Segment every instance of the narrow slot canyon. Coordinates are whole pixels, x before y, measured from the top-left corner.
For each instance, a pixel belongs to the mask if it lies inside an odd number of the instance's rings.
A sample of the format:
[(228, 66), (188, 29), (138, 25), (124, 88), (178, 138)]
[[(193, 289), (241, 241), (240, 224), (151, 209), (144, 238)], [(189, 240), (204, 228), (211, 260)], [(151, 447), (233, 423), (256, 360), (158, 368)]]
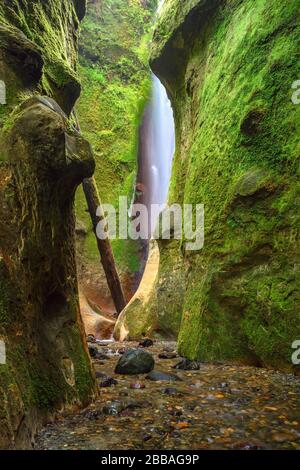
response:
[(41, 456), (50, 451), (101, 451), (97, 456), (127, 455), (126, 451), (154, 452), (169, 451), (195, 455), (203, 451), (300, 450), (300, 396), (299, 247), (300, 219), (299, 150), (300, 146), (299, 1), (258, 0), (3, 0), (0, 5), (0, 451), (32, 450)]
[[(155, 287), (159, 266), (159, 252), (157, 243), (154, 239), (155, 230), (159, 222), (159, 217), (167, 203), (175, 146), (175, 130), (173, 113), (170, 101), (163, 85), (153, 73), (151, 79), (151, 88), (149, 100), (144, 109), (138, 131), (137, 170), (137, 174), (132, 196), (130, 195), (132, 201), (130, 207), (128, 207), (129, 231), (132, 224), (137, 225), (139, 237), (135, 242), (139, 253), (139, 265), (134, 284), (128, 288), (128, 272), (123, 277), (123, 283), (126, 289), (126, 298), (128, 303), (121, 316), (126, 317), (130, 306), (138, 301), (146, 305), (149, 299), (149, 295)], [(107, 290), (105, 275), (101, 270), (97, 278), (98, 286), (94, 284), (93, 276), (87, 278), (84, 269), (82, 269), (80, 288), (80, 295), (81, 311), (87, 336), (94, 336), (95, 340), (108, 340), (113, 341), (113, 331), (116, 315), (113, 301)], [(77, 235), (79, 239), (87, 234), (79, 232), (82, 225), (79, 220)], [(79, 252), (79, 268), (82, 260)], [(141, 206), (147, 210), (141, 213)], [(91, 282), (93, 286), (93, 291), (89, 287)]]

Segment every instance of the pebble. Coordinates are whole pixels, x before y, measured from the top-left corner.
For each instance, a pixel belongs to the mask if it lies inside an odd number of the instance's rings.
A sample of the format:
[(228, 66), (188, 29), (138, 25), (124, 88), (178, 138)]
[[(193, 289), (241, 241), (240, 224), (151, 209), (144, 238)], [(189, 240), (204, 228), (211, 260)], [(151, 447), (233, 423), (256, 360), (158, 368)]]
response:
[(196, 361), (192, 361), (184, 358), (177, 364), (172, 368), (182, 370), (189, 371), (195, 371), (200, 369), (200, 363)]
[(106, 377), (100, 382), (99, 386), (102, 388), (106, 388), (111, 387), (118, 384), (118, 381), (115, 379), (111, 377)]
[(145, 389), (145, 384), (141, 383), (142, 382), (137, 382), (135, 383), (131, 383), (130, 386), (131, 389), (135, 389), (136, 390), (141, 389)]
[(148, 348), (154, 345), (154, 344), (153, 340), (149, 339), (150, 338), (147, 338), (143, 339), (143, 340), (139, 342), (139, 347)]
[(93, 335), (88, 335), (87, 338), (87, 342), (90, 343), (95, 343), (96, 341), (95, 336)]
[(111, 415), (115, 416), (122, 412), (125, 408), (123, 403), (119, 402), (115, 401), (116, 402), (112, 402), (103, 407), (103, 413), (106, 415)]
[(171, 396), (175, 396), (180, 394), (177, 389), (169, 387), (164, 390), (164, 394)]
[[(35, 449), (63, 449), (66, 444), (71, 451), (76, 448), (97, 450), (100, 448), (125, 450), (140, 449), (217, 449), (240, 450), (281, 449), (300, 449), (300, 427), (298, 418), (300, 406), (300, 380), (294, 376), (268, 370), (222, 363), (216, 365), (202, 362), (200, 372), (179, 371), (177, 377), (184, 380), (173, 382), (170, 377), (172, 363), (159, 358), (158, 354), (175, 352), (176, 345), (172, 342), (163, 344), (157, 341), (151, 350), (152, 356), (158, 360), (157, 369), (152, 373), (164, 373), (168, 378), (168, 382), (152, 381), (145, 381), (144, 375), (118, 376), (118, 387), (102, 388), (98, 400), (86, 410), (68, 417), (63, 416), (39, 433), (35, 445)], [(96, 375), (99, 382), (114, 377), (113, 371), (118, 358), (112, 354), (111, 360), (100, 367), (98, 359), (92, 359), (97, 369)], [(137, 342), (112, 344), (109, 348), (119, 353), (123, 348), (125, 353), (131, 346), (136, 348)], [(98, 351), (107, 354), (108, 348), (98, 346)], [(146, 390), (138, 389), (137, 384), (146, 384)]]
[(163, 352), (165, 353), (160, 353), (158, 357), (161, 359), (173, 359), (177, 357), (177, 353), (175, 352)]

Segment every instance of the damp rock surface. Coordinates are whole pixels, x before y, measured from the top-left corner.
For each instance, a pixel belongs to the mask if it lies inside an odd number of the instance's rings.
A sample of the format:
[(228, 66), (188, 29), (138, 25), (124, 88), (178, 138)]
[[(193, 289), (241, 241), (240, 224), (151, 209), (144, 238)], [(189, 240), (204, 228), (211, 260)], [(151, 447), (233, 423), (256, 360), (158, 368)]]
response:
[(155, 364), (152, 356), (149, 352), (139, 349), (130, 349), (124, 353), (118, 362), (115, 370), (116, 374), (130, 375), (143, 374), (150, 372), (154, 367)]
[[(220, 363), (202, 363), (200, 369), (191, 371), (179, 370), (175, 372), (183, 380), (170, 383), (144, 380), (145, 375), (127, 376), (117, 376), (118, 384), (111, 388), (102, 388), (98, 400), (83, 412), (69, 416), (62, 416), (55, 422), (47, 426), (38, 434), (35, 447), (38, 450), (44, 449), (93, 450), (170, 450), (174, 449), (185, 450), (217, 449), (233, 450), (286, 449), (300, 449), (300, 379), (295, 376), (265, 369), (219, 362)], [(173, 367), (178, 363), (178, 359), (159, 359), (159, 355), (167, 346), (176, 349), (175, 343), (156, 342), (149, 350), (154, 357), (157, 369), (167, 374), (174, 373)], [(114, 378), (114, 370), (120, 356), (113, 356), (102, 366), (96, 359), (94, 363), (96, 371)], [(118, 352), (124, 345), (115, 343), (109, 347)], [(146, 387), (136, 388), (131, 385), (142, 382)], [(137, 347), (137, 342), (125, 345), (131, 349)]]

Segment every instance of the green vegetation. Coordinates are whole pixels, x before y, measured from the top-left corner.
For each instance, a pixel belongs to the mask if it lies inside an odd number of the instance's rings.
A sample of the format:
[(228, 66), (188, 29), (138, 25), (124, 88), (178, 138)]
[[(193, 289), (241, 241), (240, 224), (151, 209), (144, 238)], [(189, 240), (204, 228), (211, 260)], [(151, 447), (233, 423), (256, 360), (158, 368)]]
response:
[[(63, 109), (69, 114), (80, 93), (80, 84), (79, 77), (76, 71), (77, 65), (77, 44), (79, 23), (73, 2), (36, 2), (11, 0), (2, 2), (0, 6), (0, 20), (1, 24), (0, 39), (1, 47), (7, 50), (11, 49), (15, 58), (15, 68), (24, 69), (21, 78), (16, 75), (7, 77), (8, 105), (5, 109), (10, 112), (13, 105), (21, 101), (25, 89), (28, 96), (34, 93), (45, 94), (54, 98)], [(22, 58), (25, 50), (30, 58), (27, 64)]]
[[(82, 27), (80, 46), (80, 65), (79, 70), (82, 82), (82, 93), (77, 108), (82, 132), (92, 145), (96, 156), (96, 181), (102, 202), (114, 204), (117, 209), (120, 195), (127, 196), (130, 202), (134, 189), (136, 169), (139, 124), (150, 93), (151, 82), (148, 61), (150, 33), (153, 11), (156, 1), (146, 2), (138, 0), (104, 0), (90, 5)], [(119, 270), (134, 272), (139, 270), (138, 249), (137, 244), (131, 241), (115, 240), (112, 244)], [(88, 262), (97, 261), (99, 257), (89, 216), (86, 211), (85, 199), (81, 189), (77, 197), (76, 209), (78, 218), (88, 227), (88, 235), (84, 242), (83, 251)]]
[[(0, 42), (1, 62), (0, 79), (5, 81), (7, 93), (7, 105), (0, 106), (0, 190), (1, 194), (0, 251), (0, 336), (6, 343), (7, 364), (0, 367), (0, 449), (16, 445), (30, 445), (31, 434), (46, 416), (51, 416), (55, 410), (66, 408), (73, 404), (85, 405), (90, 402), (95, 391), (95, 386), (88, 355), (83, 340), (84, 334), (79, 314), (75, 265), (75, 249), (71, 230), (73, 218), (71, 201), (58, 207), (58, 199), (52, 190), (46, 212), (39, 204), (45, 203), (47, 190), (53, 182), (53, 173), (46, 175), (45, 171), (47, 155), (53, 165), (63, 158), (64, 140), (61, 149), (57, 151), (57, 139), (53, 145), (54, 128), (48, 119), (52, 111), (44, 109), (47, 131), (40, 123), (38, 131), (31, 116), (24, 120), (31, 128), (22, 127), (22, 114), (27, 105), (18, 107), (34, 95), (47, 95), (54, 98), (68, 116), (80, 94), (80, 83), (77, 71), (77, 43), (79, 23), (76, 10), (84, 8), (85, 0), (64, 1), (53, 0), (49, 1), (3, 0), (0, 5)], [(45, 315), (49, 293), (59, 278), (67, 299), (64, 321), (63, 334), (57, 334), (56, 347), (49, 337), (52, 325), (58, 326), (52, 311)], [(65, 375), (65, 362), (73, 373), (72, 384)], [(12, 147), (19, 139), (20, 145), (17, 151), (12, 151)], [(64, 131), (57, 121), (61, 137)], [(70, 128), (71, 117), (66, 126), (66, 130)], [(44, 175), (40, 182), (38, 170)], [(53, 269), (60, 270), (59, 274), (53, 274)], [(56, 279), (52, 285), (51, 274)], [(49, 238), (48, 228), (53, 231)], [(47, 255), (52, 260), (47, 263)]]
[[(182, 8), (182, 2), (168, 0), (155, 37), (152, 59), (154, 70), (164, 77), (173, 99), (177, 124), (177, 152), (172, 184), (172, 200), (205, 204), (205, 247), (200, 253), (185, 253), (184, 262), (188, 269), (182, 283), (185, 287), (184, 303), (178, 302), (177, 307), (183, 316), (179, 340), (180, 353), (191, 358), (251, 360), (278, 367), (290, 367), (291, 344), (300, 334), (299, 309), (299, 239), (300, 219), (299, 214), (300, 192), (299, 180), (300, 107), (291, 103), (291, 84), (298, 78), (300, 65), (297, 40), (299, 36), (298, 1), (282, 2), (278, 0), (216, 2), (190, 1)], [(189, 21), (189, 34), (184, 26), (184, 21)]]

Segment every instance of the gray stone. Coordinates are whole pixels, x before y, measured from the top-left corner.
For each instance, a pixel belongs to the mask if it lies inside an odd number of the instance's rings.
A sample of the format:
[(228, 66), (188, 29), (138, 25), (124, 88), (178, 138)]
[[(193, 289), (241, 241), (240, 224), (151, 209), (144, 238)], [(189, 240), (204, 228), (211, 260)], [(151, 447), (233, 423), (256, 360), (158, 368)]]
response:
[(115, 370), (115, 373), (119, 374), (128, 375), (145, 374), (153, 370), (155, 363), (153, 358), (151, 354), (141, 349), (132, 349), (125, 352), (119, 360)]
[(178, 381), (182, 381), (182, 379), (176, 375), (174, 374), (170, 374), (158, 371), (151, 371), (146, 377), (146, 379), (153, 381), (164, 381), (171, 382)]

